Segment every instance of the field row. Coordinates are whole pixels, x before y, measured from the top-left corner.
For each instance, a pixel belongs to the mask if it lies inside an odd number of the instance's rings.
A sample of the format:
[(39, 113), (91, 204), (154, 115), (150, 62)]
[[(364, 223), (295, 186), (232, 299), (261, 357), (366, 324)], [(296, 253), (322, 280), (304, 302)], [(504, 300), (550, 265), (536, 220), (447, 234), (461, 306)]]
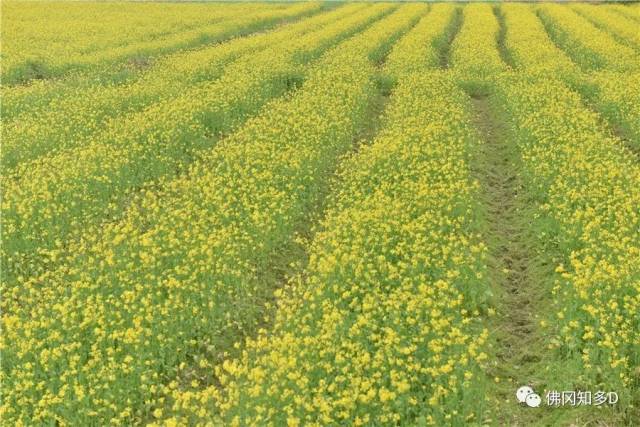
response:
[[(175, 4), (152, 5), (148, 4), (128, 5), (125, 9), (114, 3), (95, 4), (49, 3), (45, 5), (16, 2), (6, 2), (5, 11), (3, 22), (4, 38), (2, 81), (5, 85), (18, 84), (37, 79), (45, 79), (92, 69), (92, 75), (103, 74), (100, 78), (105, 79), (107, 75), (116, 78), (130, 69), (145, 68), (155, 55), (216, 42), (272, 26), (283, 21), (319, 11), (322, 6), (318, 3), (290, 4), (244, 4), (217, 6), (194, 4), (181, 5)], [(37, 33), (33, 33), (33, 28), (38, 28)]]
[[(149, 28), (122, 37), (67, 45), (83, 59), (47, 65), (64, 77), (5, 88), (8, 115), (3, 117), (2, 283), (3, 421), (12, 424), (180, 424), (269, 425), (386, 424), (451, 425), (577, 419), (588, 423), (597, 411), (533, 414), (493, 400), (531, 381), (538, 389), (614, 389), (623, 403), (618, 410), (598, 413), (612, 423), (638, 420), (640, 376), (640, 165), (633, 153), (640, 145), (640, 46), (634, 31), (640, 19), (637, 6), (552, 5), (350, 4), (329, 8), (310, 3), (262, 6), (247, 13), (244, 5), (217, 6), (209, 19), (194, 10), (192, 20), (165, 22), (166, 41), (152, 65), (126, 75), (121, 81), (91, 79), (102, 72), (91, 65), (75, 76), (64, 71), (79, 64), (115, 64), (148, 42)], [(525, 248), (521, 273), (547, 298), (530, 302), (526, 318), (535, 358), (524, 362), (538, 377), (501, 373), (497, 363), (509, 363), (500, 334), (509, 334), (503, 286), (517, 284), (507, 259), (516, 248)], [(506, 192), (491, 187), (489, 173), (508, 175), (498, 157), (492, 172), (481, 164), (491, 142), (517, 162), (517, 186)], [(181, 51), (192, 32), (215, 26), (225, 42)], [(491, 208), (502, 204), (516, 209), (519, 220), (509, 217), (506, 249), (491, 235), (501, 218)], [(71, 58), (70, 54), (52, 49), (53, 57)], [(249, 35), (286, 19), (291, 22)], [(518, 332), (509, 338), (515, 343), (526, 338)]]

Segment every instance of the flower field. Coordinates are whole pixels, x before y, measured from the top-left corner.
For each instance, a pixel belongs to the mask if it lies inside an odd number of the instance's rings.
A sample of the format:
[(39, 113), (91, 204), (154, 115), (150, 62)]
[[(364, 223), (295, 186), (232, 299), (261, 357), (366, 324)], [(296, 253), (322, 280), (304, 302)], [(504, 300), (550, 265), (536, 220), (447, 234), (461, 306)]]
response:
[[(2, 1), (1, 298), (1, 425), (295, 426), (640, 425), (640, 8), (637, 4), (471, 3), (239, 3)], [(541, 397), (535, 405), (515, 393), (526, 385)]]

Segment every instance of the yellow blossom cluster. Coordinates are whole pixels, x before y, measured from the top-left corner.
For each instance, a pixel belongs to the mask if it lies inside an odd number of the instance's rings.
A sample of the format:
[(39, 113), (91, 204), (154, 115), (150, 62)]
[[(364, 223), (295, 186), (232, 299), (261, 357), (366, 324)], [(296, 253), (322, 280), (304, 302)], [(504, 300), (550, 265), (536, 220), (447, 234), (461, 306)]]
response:
[(484, 260), (487, 248), (473, 229), (476, 195), (465, 160), (474, 142), (464, 109), (467, 98), (449, 77), (436, 73), (424, 75), (413, 74), (401, 77), (387, 116), (387, 125), (371, 145), (345, 165), (339, 190), (331, 200), (329, 213), (310, 249), (310, 261), (303, 278), (296, 279), (283, 294), (272, 330), (250, 341), (240, 361), (223, 364), (217, 371), (226, 393), (216, 401), (226, 425), (325, 425), (345, 423), (356, 425), (404, 425), (415, 421), (429, 425), (459, 425), (480, 419), (484, 405), (482, 367), (486, 355), (483, 351), (488, 332), (481, 327), (478, 314), (485, 308), (487, 287)]
[(635, 20), (640, 20), (640, 8), (637, 4), (631, 3), (627, 3), (626, 5), (618, 4), (609, 4), (607, 8), (610, 10), (615, 12), (618, 16), (622, 16), (628, 19)]
[(562, 46), (567, 49), (570, 56), (554, 44), (531, 8), (527, 5), (512, 4), (502, 6), (507, 24), (505, 44), (521, 75), (532, 75), (538, 77), (545, 77), (551, 74), (555, 77), (562, 79), (575, 89), (579, 90), (582, 95), (596, 106), (598, 112), (614, 123), (614, 130), (620, 130), (631, 139), (630, 144), (640, 148), (640, 75), (638, 71), (634, 71), (640, 64), (629, 63), (625, 68), (630, 71), (581, 69), (569, 57), (575, 58), (579, 53), (566, 44)]
[[(243, 56), (225, 67), (220, 78), (190, 85), (175, 97), (165, 98), (139, 111), (111, 121), (97, 134), (89, 133), (79, 144), (17, 165), (2, 181), (7, 194), (2, 201), (2, 219), (4, 243), (2, 250), (3, 261), (9, 278), (34, 276), (51, 265), (64, 249), (61, 240), (79, 238), (87, 233), (86, 227), (117, 219), (141, 186), (155, 180), (174, 176), (196, 157), (198, 152), (212, 147), (221, 133), (228, 132), (239, 125), (273, 97), (293, 88), (306, 72), (302, 62), (312, 60), (328, 48), (390, 10), (390, 5), (378, 5), (356, 14), (347, 6), (348, 15), (327, 26), (322, 19), (318, 28), (291, 39), (296, 33), (283, 30), (289, 37), (263, 51)], [(275, 32), (266, 37), (275, 36), (276, 42), (282, 34)], [(43, 140), (48, 141), (48, 132), (43, 128)]]
[[(429, 425), (459, 425), (480, 421), (485, 415), (483, 366), (486, 362), (488, 331), (482, 327), (481, 316), (488, 311), (487, 247), (477, 232), (477, 189), (466, 162), (477, 144), (467, 111), (468, 97), (456, 84), (450, 73), (425, 68), (417, 73), (414, 56), (395, 52), (431, 39), (420, 24), (396, 45), (385, 67), (395, 71), (399, 79), (384, 120), (385, 126), (372, 143), (342, 165), (324, 222), (309, 248), (310, 260), (303, 274), (293, 279), (285, 290), (276, 292), (280, 298), (273, 326), (247, 342), (239, 360), (228, 360), (214, 368), (223, 393), (214, 385), (199, 392), (176, 390), (170, 421), (181, 424), (206, 423), (217, 418), (223, 425), (404, 425), (414, 423)], [(401, 72), (404, 59), (407, 73)]]
[[(631, 137), (630, 144), (640, 144), (638, 129), (640, 90), (637, 81), (637, 64), (631, 56), (607, 63), (605, 70), (593, 70), (592, 63), (586, 64), (579, 57), (595, 58), (599, 49), (606, 51), (603, 43), (608, 43), (614, 53), (620, 44), (603, 33), (603, 40), (591, 43), (600, 31), (570, 10), (552, 5), (542, 5), (541, 20), (537, 23), (529, 5), (503, 5), (507, 28), (505, 44), (519, 72), (496, 79), (498, 98), (517, 132), (513, 135), (521, 151), (528, 194), (538, 209), (530, 230), (538, 240), (545, 263), (555, 265), (555, 271), (549, 279), (553, 305), (542, 323), (555, 366), (548, 367), (555, 384), (584, 386), (616, 388), (627, 400), (637, 384), (640, 342), (637, 294), (639, 290), (640, 243), (638, 229), (640, 217), (640, 169), (623, 142), (615, 136), (615, 126), (622, 125)], [(557, 19), (564, 36), (555, 31), (546, 33), (551, 15)], [(603, 117), (612, 121), (614, 129), (603, 127)], [(588, 108), (585, 99), (592, 102), (598, 113)]]
[(385, 73), (396, 78), (401, 74), (423, 71), (427, 68), (437, 68), (441, 60), (439, 46), (447, 42), (441, 39), (447, 33), (447, 29), (452, 25), (456, 8), (450, 4), (436, 4), (431, 7), (428, 15), (424, 17), (407, 36), (403, 37), (389, 54), (385, 66)]
[(550, 333), (549, 345), (555, 356), (556, 366), (550, 368), (555, 381), (564, 385), (579, 384), (612, 388), (629, 401), (631, 391), (638, 387), (637, 367), (640, 360), (640, 301), (638, 297), (640, 288), (640, 166), (618, 139), (612, 136), (602, 128), (598, 115), (584, 107), (580, 96), (557, 79), (548, 78), (532, 81), (511, 77), (500, 82), (498, 89), (499, 96), (517, 131), (514, 136), (521, 152), (527, 191), (540, 214), (530, 226), (543, 247), (547, 262), (556, 262), (551, 292), (555, 316), (549, 313)]
[(601, 113), (620, 126), (622, 131), (628, 136), (630, 145), (640, 150), (640, 71), (623, 73), (617, 72), (601, 71), (592, 73), (586, 78), (586, 84), (595, 92), (591, 95), (595, 100)]
[(546, 32), (544, 26), (530, 5), (514, 3), (501, 5), (501, 9), (506, 23), (505, 46), (516, 68), (519, 72), (541, 76), (552, 74), (564, 76), (578, 72), (578, 68), (566, 53), (557, 48)]
[[(308, 79), (296, 93), (272, 101), (256, 116), (201, 157), (180, 178), (165, 181), (159, 190), (147, 188), (128, 208), (125, 218), (93, 229), (80, 240), (68, 242), (67, 255), (52, 268), (24, 278), (3, 293), (3, 419), (10, 423), (128, 424), (161, 414), (166, 401), (164, 397), (175, 385), (170, 379), (196, 354), (213, 356), (222, 352), (230, 334), (253, 326), (261, 319), (259, 304), (268, 290), (263, 288), (256, 272), (264, 269), (281, 244), (292, 238), (295, 226), (318, 197), (323, 181), (342, 153), (348, 152), (374, 86), (375, 69), (371, 59), (379, 55), (428, 10), (425, 5), (407, 5), (330, 50), (308, 69)], [(390, 12), (395, 6), (376, 5), (370, 13)], [(278, 61), (277, 52), (265, 52)], [(263, 76), (265, 68), (255, 71)]]
[(462, 27), (454, 39), (451, 48), (451, 65), (461, 78), (482, 79), (506, 70), (507, 66), (503, 61), (497, 48), (497, 40), (500, 27), (491, 5), (478, 3), (469, 5), (463, 8)]
[(539, 6), (538, 13), (550, 32), (571, 55), (576, 62), (586, 69), (605, 69), (623, 71), (638, 69), (640, 65), (640, 53), (632, 48), (616, 41), (612, 35), (594, 25), (571, 9), (558, 4), (544, 4)]
[[(161, 99), (170, 99), (189, 89), (193, 85), (203, 81), (218, 78), (229, 64), (241, 57), (266, 48), (278, 49), (282, 44), (331, 23), (336, 24), (342, 19), (358, 12), (362, 13), (363, 6), (354, 4), (293, 23), (275, 31), (235, 39), (223, 44), (196, 50), (183, 51), (158, 59), (152, 67), (137, 75), (133, 81), (116, 85), (94, 84), (88, 87), (84, 84), (68, 85), (63, 86), (51, 81), (48, 94), (38, 87), (38, 98), (56, 96), (50, 103), (33, 105), (24, 101), (25, 91), (8, 92), (5, 107), (15, 110), (22, 107), (20, 114), (12, 114), (9, 121), (4, 114), (3, 145), (1, 159), (5, 170), (11, 170), (17, 163), (25, 163), (43, 155), (51, 156), (71, 148), (89, 144), (92, 139), (100, 137), (95, 134), (107, 127), (117, 126), (124, 117), (140, 110)], [(310, 57), (313, 52), (306, 52)]]
[[(484, 215), (491, 189), (481, 189), (478, 167), (488, 144), (509, 143), (517, 158), (517, 201), (523, 224), (504, 246), (529, 249), (522, 274), (539, 276), (544, 302), (530, 301), (545, 347), (530, 352), (553, 362), (539, 376), (551, 386), (616, 390), (624, 404), (637, 400), (640, 379), (640, 165), (631, 152), (640, 146), (640, 67), (637, 30), (640, 6), (530, 4), (265, 4), (94, 4), (5, 2), (3, 6), (2, 135), (1, 275), (2, 352), (0, 422), (4, 425), (288, 425), (479, 425), (512, 419), (508, 413), (492, 414), (488, 394), (503, 377), (492, 357), (503, 358), (491, 333), (510, 334), (492, 320), (497, 257)], [(482, 120), (505, 121), (494, 141), (484, 141), (476, 128)], [(492, 118), (471, 115), (484, 105), (492, 107)]]
[(632, 19), (626, 18), (613, 10), (609, 8), (598, 7), (594, 5), (584, 4), (576, 4), (571, 7), (592, 22), (598, 27), (609, 33), (623, 43), (627, 44), (631, 47), (636, 49), (640, 48), (640, 30), (638, 27), (639, 23)]
[(4, 84), (18, 83), (34, 79), (61, 75), (73, 70), (101, 67), (112, 67), (113, 62), (169, 52), (227, 38), (235, 34), (250, 31), (318, 10), (320, 6), (317, 2), (290, 5), (244, 4), (212, 8), (205, 5), (189, 4), (185, 5), (171, 4), (158, 5), (140, 4), (122, 9), (118, 4), (59, 4), (49, 8), (50, 13), (42, 13), (44, 5), (37, 3), (7, 2), (3, 7), (2, 21), (3, 31), (3, 60), (2, 79)]

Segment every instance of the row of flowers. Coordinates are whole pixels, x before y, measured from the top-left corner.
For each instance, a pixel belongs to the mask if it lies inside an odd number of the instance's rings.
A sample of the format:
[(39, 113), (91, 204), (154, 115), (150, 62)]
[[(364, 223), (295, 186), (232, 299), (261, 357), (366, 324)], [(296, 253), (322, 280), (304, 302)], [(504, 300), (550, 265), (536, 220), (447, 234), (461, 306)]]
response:
[[(6, 196), (2, 199), (3, 257), (7, 281), (14, 284), (45, 271), (69, 250), (67, 242), (95, 232), (89, 228), (103, 222), (117, 220), (137, 196), (141, 188), (157, 185), (160, 179), (167, 180), (185, 171), (188, 164), (202, 152), (212, 148), (222, 135), (238, 127), (269, 100), (292, 89), (304, 78), (307, 67), (303, 64), (319, 56), (325, 50), (389, 12), (393, 6), (377, 5), (355, 15), (350, 7), (344, 12), (332, 12), (329, 26), (324, 18), (313, 19), (317, 28), (301, 33), (301, 26), (287, 27), (254, 39), (252, 49), (272, 40), (269, 48), (241, 56), (225, 66), (229, 56), (238, 53), (235, 44), (223, 45), (214, 51), (220, 58), (217, 65), (211, 60), (211, 68), (221, 74), (219, 78), (186, 85), (173, 96), (164, 96), (137, 112), (122, 112), (111, 120), (105, 119), (100, 108), (73, 109), (77, 103), (70, 100), (70, 110), (62, 109), (34, 118), (37, 138), (29, 138), (20, 131), (29, 122), (15, 121), (18, 136), (13, 140), (11, 127), (7, 138), (18, 146), (25, 145), (24, 153), (41, 150), (48, 153), (29, 161), (22, 162), (2, 178)], [(106, 109), (119, 107), (116, 100), (122, 93), (118, 88), (107, 91)], [(59, 127), (47, 128), (48, 117), (66, 114), (72, 118)], [(154, 86), (172, 87), (172, 83), (168, 81)], [(161, 73), (156, 73), (155, 81), (164, 81)], [(147, 95), (146, 88), (138, 92), (143, 99)], [(198, 52), (192, 59), (202, 59)]]
[[(327, 52), (307, 71), (307, 80), (296, 93), (269, 102), (258, 115), (199, 157), (183, 176), (165, 182), (159, 189), (145, 188), (129, 206), (123, 219), (89, 229), (82, 240), (72, 241), (55, 268), (27, 278), (3, 293), (3, 421), (10, 424), (56, 423), (69, 424), (141, 423), (164, 406), (163, 398), (182, 365), (201, 355), (212, 359), (226, 348), (225, 342), (239, 330), (252, 329), (261, 319), (262, 303), (269, 293), (260, 279), (281, 245), (294, 238), (294, 228), (319, 197), (322, 183), (342, 154), (350, 150), (355, 133), (364, 120), (367, 101), (374, 92), (375, 70), (372, 61), (428, 9), (423, 5), (407, 5)], [(291, 63), (287, 59), (291, 50), (266, 52), (251, 67), (233, 68), (236, 78), (223, 78), (209, 98), (228, 94), (232, 88), (251, 96), (247, 103), (258, 102), (274, 86), (264, 79)], [(131, 138), (123, 139), (122, 151), (132, 150), (131, 161), (143, 165), (156, 148), (162, 154), (154, 157), (164, 162), (170, 144), (173, 152), (188, 148), (186, 136), (179, 140), (174, 134), (182, 129), (170, 114), (163, 130), (150, 134), (164, 139), (142, 139), (138, 149)], [(190, 102), (219, 109), (218, 114), (232, 115), (231, 104), (189, 97)], [(290, 41), (300, 49), (315, 40), (311, 36)], [(316, 34), (316, 44), (332, 32), (327, 28)], [(150, 124), (142, 121), (134, 130), (143, 135)], [(394, 6), (382, 5), (373, 7), (372, 15)], [(102, 172), (119, 158), (107, 157)], [(190, 145), (198, 142), (191, 134)]]
[[(288, 6), (276, 5), (233, 5), (225, 7), (204, 7), (195, 5), (139, 5), (131, 7), (124, 14), (112, 5), (86, 5), (81, 10), (77, 5), (71, 4), (49, 8), (45, 14), (40, 7), (21, 4), (7, 4), (5, 14), (10, 16), (3, 31), (6, 44), (3, 48), (3, 65), (2, 76), (3, 84), (17, 84), (29, 82), (33, 79), (51, 78), (80, 73), (98, 71), (109, 74), (118, 69), (127, 69), (127, 61), (135, 62), (136, 58), (152, 56), (226, 39), (238, 34), (259, 30), (282, 21), (318, 11), (321, 7), (319, 3), (307, 3)], [(132, 14), (136, 14), (138, 22), (132, 20)], [(183, 20), (176, 19), (176, 15), (181, 16)]]

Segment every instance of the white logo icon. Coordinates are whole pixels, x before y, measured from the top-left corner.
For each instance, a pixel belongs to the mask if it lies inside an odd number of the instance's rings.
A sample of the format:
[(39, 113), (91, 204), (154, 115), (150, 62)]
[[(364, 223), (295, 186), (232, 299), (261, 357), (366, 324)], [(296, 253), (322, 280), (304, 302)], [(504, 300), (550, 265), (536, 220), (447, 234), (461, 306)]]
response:
[(541, 398), (538, 394), (534, 393), (530, 393), (526, 398), (526, 404), (530, 407), (539, 407), (541, 403)]
[(532, 407), (539, 407), (541, 403), (541, 397), (537, 394), (534, 391), (530, 386), (522, 386), (517, 390), (516, 394), (517, 400), (521, 403), (526, 403), (527, 406)]

